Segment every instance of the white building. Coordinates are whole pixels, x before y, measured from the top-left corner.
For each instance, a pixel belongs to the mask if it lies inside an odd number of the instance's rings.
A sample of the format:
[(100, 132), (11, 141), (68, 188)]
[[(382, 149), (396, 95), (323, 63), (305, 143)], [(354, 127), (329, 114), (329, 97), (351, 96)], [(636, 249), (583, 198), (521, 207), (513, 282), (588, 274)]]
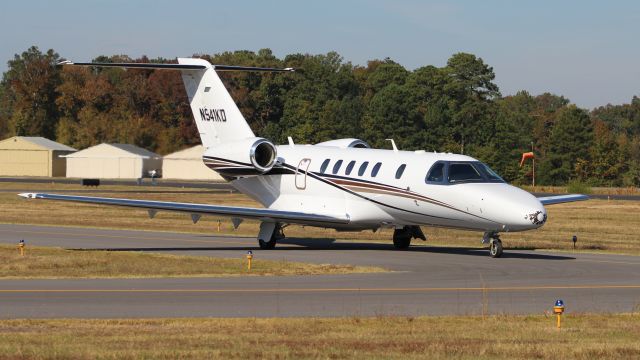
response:
[(42, 137), (30, 137), (16, 136), (11, 138), (0, 141), (0, 176), (32, 176), (55, 177), (61, 177), (65, 176), (65, 159), (60, 157), (76, 151), (75, 149)]
[(77, 178), (120, 179), (136, 179), (150, 176), (149, 172), (153, 170), (160, 172), (162, 165), (162, 158), (160, 155), (136, 146), (128, 144), (113, 144), (103, 143), (74, 153), (66, 156), (67, 161), (66, 168), (67, 177)]
[(222, 177), (216, 172), (207, 167), (203, 162), (202, 157), (204, 150), (202, 145), (192, 147), (166, 155), (163, 159), (162, 175), (164, 179), (206, 180), (223, 181)]

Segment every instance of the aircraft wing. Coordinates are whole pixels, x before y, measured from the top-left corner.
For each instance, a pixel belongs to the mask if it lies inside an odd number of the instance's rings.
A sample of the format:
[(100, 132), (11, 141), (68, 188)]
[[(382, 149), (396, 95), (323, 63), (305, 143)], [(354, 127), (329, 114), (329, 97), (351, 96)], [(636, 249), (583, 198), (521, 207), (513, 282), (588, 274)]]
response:
[(569, 194), (567, 195), (549, 196), (543, 197), (539, 197), (538, 200), (544, 205), (549, 205), (569, 202), (589, 200), (589, 196), (578, 194)]
[(190, 203), (171, 202), (114, 198), (96, 197), (39, 193), (20, 193), (19, 196), (30, 199), (37, 199), (54, 200), (96, 204), (111, 205), (147, 209), (151, 218), (159, 211), (171, 211), (191, 214), (194, 222), (202, 215), (211, 215), (243, 219), (251, 219), (265, 221), (269, 220), (286, 223), (314, 225), (329, 224), (348, 224), (350, 221), (346, 214), (341, 216), (333, 216), (292, 211), (277, 210), (264, 208), (237, 207)]

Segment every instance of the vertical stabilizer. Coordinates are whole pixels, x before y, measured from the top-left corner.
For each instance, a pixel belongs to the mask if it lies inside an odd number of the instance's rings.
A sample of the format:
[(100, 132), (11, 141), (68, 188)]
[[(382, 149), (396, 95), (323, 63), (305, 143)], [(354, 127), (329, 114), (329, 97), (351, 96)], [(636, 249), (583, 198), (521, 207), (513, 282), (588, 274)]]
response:
[(255, 137), (251, 129), (216, 72), (214, 66), (205, 60), (188, 58), (179, 58), (178, 62), (182, 65), (200, 65), (206, 67), (201, 70), (182, 70), (181, 73), (195, 121), (204, 147), (207, 148), (219, 144), (236, 140)]

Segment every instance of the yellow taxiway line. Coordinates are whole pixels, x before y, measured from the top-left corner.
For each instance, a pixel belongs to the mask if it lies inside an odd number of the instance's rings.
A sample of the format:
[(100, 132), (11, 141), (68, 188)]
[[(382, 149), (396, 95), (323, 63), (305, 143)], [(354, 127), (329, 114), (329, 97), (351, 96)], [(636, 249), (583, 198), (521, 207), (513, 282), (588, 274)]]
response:
[(543, 290), (578, 290), (585, 289), (589, 290), (600, 289), (640, 289), (640, 285), (576, 285), (572, 286), (525, 286), (503, 287), (443, 287), (401, 288), (283, 288), (243, 289), (0, 289), (0, 293), (145, 293), (149, 292), (162, 293), (255, 293), (278, 292), (288, 292), (292, 293), (301, 292), (410, 292), (440, 292), (463, 291), (520, 291)]

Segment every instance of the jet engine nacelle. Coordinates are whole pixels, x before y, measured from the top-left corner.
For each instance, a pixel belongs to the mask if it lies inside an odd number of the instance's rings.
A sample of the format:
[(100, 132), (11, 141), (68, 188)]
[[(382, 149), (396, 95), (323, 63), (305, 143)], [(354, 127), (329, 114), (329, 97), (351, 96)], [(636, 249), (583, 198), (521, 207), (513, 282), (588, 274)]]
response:
[(319, 146), (323, 146), (343, 148), (370, 148), (369, 144), (362, 140), (354, 138), (346, 138), (342, 139), (339, 139), (327, 141), (315, 144), (315, 145)]
[(276, 163), (277, 155), (277, 150), (275, 145), (271, 142), (263, 138), (254, 137), (226, 143), (218, 144), (207, 149), (202, 158), (207, 166), (224, 176), (231, 177), (263, 174), (271, 170)]

